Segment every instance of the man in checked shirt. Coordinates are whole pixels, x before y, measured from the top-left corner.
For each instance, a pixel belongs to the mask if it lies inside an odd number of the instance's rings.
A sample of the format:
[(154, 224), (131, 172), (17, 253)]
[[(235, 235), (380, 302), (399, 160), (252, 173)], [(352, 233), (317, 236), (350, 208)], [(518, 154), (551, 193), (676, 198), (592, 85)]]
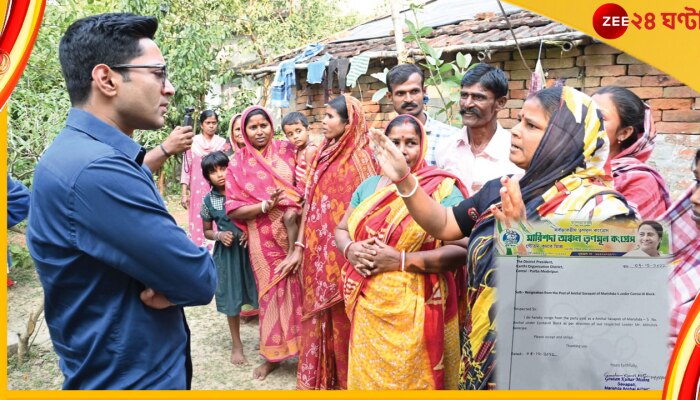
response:
[(436, 165), (435, 153), (437, 148), (451, 136), (458, 133), (459, 129), (431, 118), (424, 110), (424, 98), (426, 91), (424, 84), (424, 73), (416, 64), (399, 64), (391, 69), (387, 75), (387, 97), (392, 101), (395, 111), (399, 114), (409, 114), (417, 118), (424, 125), (428, 138), (428, 147), (425, 159), (429, 165)]

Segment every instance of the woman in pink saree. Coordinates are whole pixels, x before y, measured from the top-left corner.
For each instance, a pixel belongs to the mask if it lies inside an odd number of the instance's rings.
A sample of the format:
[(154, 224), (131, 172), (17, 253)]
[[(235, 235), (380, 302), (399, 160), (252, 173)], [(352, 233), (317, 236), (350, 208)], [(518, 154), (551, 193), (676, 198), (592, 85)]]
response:
[(246, 146), (235, 153), (227, 169), (226, 188), (226, 210), (228, 217), (240, 223), (244, 220), (248, 235), (248, 246), (257, 287), (260, 313), (260, 353), (266, 361), (254, 369), (253, 377), (262, 380), (284, 360), (295, 356), (299, 350), (301, 317), (301, 288), (298, 274), (283, 272), (279, 266), (287, 257), (289, 242), (283, 219), (285, 211), (291, 208), (299, 209), (300, 194), (294, 183), (295, 159), (296, 149), (292, 143), (272, 139), (273, 129), (270, 115), (260, 106), (252, 106), (244, 111), (241, 125)]
[(182, 166), (181, 177), (182, 194), (181, 203), (184, 208), (188, 210), (188, 228), (190, 237), (195, 244), (212, 248), (212, 244), (208, 243), (204, 236), (200, 212), (203, 199), (210, 191), (211, 187), (204, 177), (201, 168), (202, 158), (213, 151), (223, 150), (226, 144), (226, 139), (216, 134), (219, 120), (218, 116), (213, 110), (205, 110), (200, 115), (199, 120), (201, 133), (194, 136), (191, 149), (184, 154)]

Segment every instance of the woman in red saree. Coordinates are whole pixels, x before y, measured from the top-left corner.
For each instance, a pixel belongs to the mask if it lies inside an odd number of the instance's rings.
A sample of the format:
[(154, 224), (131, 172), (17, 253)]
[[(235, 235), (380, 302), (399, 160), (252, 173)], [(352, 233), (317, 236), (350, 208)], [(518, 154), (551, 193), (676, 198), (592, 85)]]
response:
[(272, 140), (273, 129), (270, 115), (261, 107), (251, 106), (242, 114), (242, 127), (245, 147), (237, 151), (228, 166), (226, 185), (226, 211), (230, 219), (245, 221), (248, 234), (248, 246), (258, 291), (260, 315), (260, 354), (267, 360), (254, 370), (254, 378), (262, 380), (283, 360), (295, 356), (299, 350), (301, 311), (301, 290), (298, 275), (279, 269), (281, 262), (287, 257), (289, 242), (283, 221), (284, 212), (290, 208), (299, 208), (300, 195), (294, 183), (295, 159), (295, 147), (289, 141)]
[(334, 229), (345, 213), (354, 191), (361, 182), (378, 172), (378, 166), (368, 147), (367, 126), (360, 101), (346, 94), (335, 98), (329, 103), (323, 120), (324, 138), (312, 162), (307, 169), (307, 185), (299, 244), (292, 259), (296, 261), (301, 260), (303, 249), (302, 279), (303, 297), (302, 342), (297, 373), (297, 389), (345, 389), (347, 382), (347, 355), (349, 342), (350, 324), (344, 310), (340, 269), (344, 261), (341, 253), (335, 246)]
[[(443, 243), (427, 234), (411, 217), (403, 201), (396, 193), (396, 187), (386, 176), (378, 175), (365, 180), (356, 190), (345, 216), (336, 229), (336, 243), (348, 258), (343, 267), (345, 306), (352, 325), (349, 357), (348, 390), (374, 390), (457, 389), (460, 358), (457, 291), (453, 271), (466, 262), (466, 238), (461, 244)], [(468, 192), (458, 179), (444, 171), (426, 165), (424, 159), (427, 147), (427, 136), (421, 123), (411, 115), (400, 115), (390, 122), (385, 133), (404, 155), (412, 173), (431, 197), (444, 206), (453, 206), (463, 200)]]

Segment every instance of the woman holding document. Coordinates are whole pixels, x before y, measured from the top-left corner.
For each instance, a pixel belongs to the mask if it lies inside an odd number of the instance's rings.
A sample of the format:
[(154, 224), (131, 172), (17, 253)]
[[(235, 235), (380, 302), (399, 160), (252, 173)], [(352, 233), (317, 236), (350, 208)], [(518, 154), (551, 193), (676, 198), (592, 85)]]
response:
[(504, 221), (525, 218), (532, 220), (554, 220), (563, 219), (597, 221), (634, 217), (623, 196), (612, 189), (612, 179), (605, 165), (608, 157), (609, 143), (597, 108), (588, 96), (570, 87), (543, 89), (528, 98), (519, 114), (519, 123), (511, 129), (510, 160), (527, 173), (520, 178), (505, 177), (487, 182), (481, 191), (452, 208), (445, 208), (431, 199), (420, 186), (415, 178), (402, 179), (409, 169), (403, 156), (386, 136), (378, 132), (371, 132), (371, 139), (384, 174), (394, 181), (414, 220), (430, 235), (440, 240), (455, 240), (469, 235), (466, 284), (468, 301), (466, 323), (462, 330), (462, 357), (460, 369), (460, 389), (486, 389), (494, 387), (495, 341), (495, 256), (493, 252), (493, 235), (496, 218)]

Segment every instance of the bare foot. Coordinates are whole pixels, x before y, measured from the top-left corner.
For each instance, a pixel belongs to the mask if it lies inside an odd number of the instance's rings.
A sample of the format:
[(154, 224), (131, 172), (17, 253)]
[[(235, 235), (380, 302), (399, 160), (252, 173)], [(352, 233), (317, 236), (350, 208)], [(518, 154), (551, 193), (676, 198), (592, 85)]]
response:
[(242, 348), (233, 348), (231, 352), (230, 362), (235, 365), (247, 365), (249, 364), (247, 359), (245, 356)]
[(279, 366), (278, 362), (265, 361), (253, 370), (253, 378), (261, 381), (265, 379), (267, 375)]

